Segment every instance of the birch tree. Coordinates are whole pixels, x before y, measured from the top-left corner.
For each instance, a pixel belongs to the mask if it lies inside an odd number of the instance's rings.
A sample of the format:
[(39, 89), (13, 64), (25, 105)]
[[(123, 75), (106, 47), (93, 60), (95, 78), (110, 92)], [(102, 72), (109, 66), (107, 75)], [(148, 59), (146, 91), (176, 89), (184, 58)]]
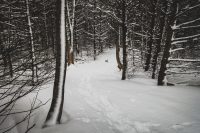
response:
[(34, 85), (35, 82), (37, 82), (37, 76), (38, 78), (37, 71), (37, 66), (35, 65), (36, 59), (35, 53), (34, 42), (33, 33), (31, 19), (29, 5), (29, 0), (26, 0), (26, 8), (27, 12), (26, 10), (27, 16), (29, 30), (30, 42), (30, 51), (31, 61), (32, 77), (32, 84)]
[[(74, 53), (73, 51), (74, 47), (74, 34), (75, 18), (75, 13), (76, 9), (75, 11), (76, 5), (76, 0), (72, 0), (72, 6), (69, 5), (71, 5), (69, 1), (67, 0), (66, 3), (67, 20), (67, 24), (69, 29), (69, 38), (68, 36), (70, 44), (68, 47), (68, 65), (73, 64), (74, 64)], [(70, 9), (71, 6), (71, 11)]]

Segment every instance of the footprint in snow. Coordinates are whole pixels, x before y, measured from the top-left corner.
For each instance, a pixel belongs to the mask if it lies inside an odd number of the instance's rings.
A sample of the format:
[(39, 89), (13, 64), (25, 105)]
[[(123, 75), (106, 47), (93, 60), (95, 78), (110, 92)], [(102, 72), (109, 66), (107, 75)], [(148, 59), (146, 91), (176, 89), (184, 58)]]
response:
[(191, 122), (185, 122), (183, 123), (172, 125), (172, 129), (179, 130), (189, 126), (191, 126), (195, 123)]

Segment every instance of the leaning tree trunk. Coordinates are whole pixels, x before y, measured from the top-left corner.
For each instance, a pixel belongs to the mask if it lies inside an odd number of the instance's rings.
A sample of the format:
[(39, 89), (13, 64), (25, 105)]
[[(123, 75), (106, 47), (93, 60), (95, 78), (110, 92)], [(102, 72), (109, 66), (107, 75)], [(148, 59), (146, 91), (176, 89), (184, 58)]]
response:
[(120, 79), (125, 80), (126, 78), (127, 64), (127, 51), (126, 38), (127, 34), (126, 19), (126, 4), (125, 0), (123, 0), (122, 9), (122, 39), (123, 53), (123, 63), (122, 74), (122, 78)]
[(56, 39), (57, 45), (56, 64), (56, 68), (54, 84), (53, 92), (53, 96), (51, 106), (46, 119), (45, 126), (49, 126), (62, 123), (61, 122), (61, 118), (63, 106), (64, 96), (65, 79), (66, 71), (66, 50), (65, 31), (65, 0), (57, 0), (56, 7), (57, 13), (56, 18), (57, 16), (56, 27)]
[(164, 85), (164, 81), (166, 74), (167, 67), (168, 61), (169, 55), (170, 57), (170, 51), (169, 53), (171, 46), (171, 41), (173, 34), (172, 25), (174, 24), (175, 20), (177, 5), (177, 1), (173, 1), (170, 5), (168, 11), (169, 12), (167, 16), (166, 29), (166, 40), (165, 44), (164, 51), (161, 63), (161, 66), (159, 71), (158, 80), (158, 85)]

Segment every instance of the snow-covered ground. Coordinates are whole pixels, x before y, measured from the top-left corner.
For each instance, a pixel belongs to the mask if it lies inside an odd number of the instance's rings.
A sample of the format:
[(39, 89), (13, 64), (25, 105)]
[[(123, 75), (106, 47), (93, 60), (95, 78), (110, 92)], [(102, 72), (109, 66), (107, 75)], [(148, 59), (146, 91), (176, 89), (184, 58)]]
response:
[[(43, 129), (38, 129), (44, 120), (49, 104), (40, 109), (40, 115), (36, 116), (37, 126), (31, 133), (200, 133), (200, 87), (180, 86), (166, 86), (160, 87), (156, 86), (156, 81), (148, 78), (141, 72), (137, 72), (134, 79), (123, 81), (121, 81), (121, 73), (117, 68), (115, 57), (115, 50), (110, 50), (98, 57), (96, 61), (92, 61), (88, 63), (80, 64), (76, 64), (68, 68), (66, 82), (64, 110), (64, 116), (69, 118), (66, 123)], [(51, 95), (50, 91), (53, 87), (50, 87), (40, 93), (39, 98), (45, 98), (46, 101)], [(104, 61), (108, 59), (108, 63)]]

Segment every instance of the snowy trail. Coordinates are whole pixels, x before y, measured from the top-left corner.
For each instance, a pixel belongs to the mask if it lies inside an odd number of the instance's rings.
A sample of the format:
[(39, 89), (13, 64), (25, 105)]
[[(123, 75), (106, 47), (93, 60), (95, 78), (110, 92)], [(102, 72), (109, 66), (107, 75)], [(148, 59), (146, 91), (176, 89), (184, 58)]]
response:
[[(85, 63), (82, 67), (82, 71), (78, 71), (81, 76), (80, 80), (76, 94), (80, 94), (84, 101), (89, 107), (87, 107), (96, 112), (97, 112), (97, 116), (101, 116), (99, 117), (94, 118), (96, 119), (95, 121), (103, 122), (110, 125), (109, 126), (110, 128), (116, 130), (116, 129), (120, 131), (120, 132), (133, 133), (135, 132), (135, 128), (131, 126), (132, 123), (127, 119), (123, 117), (121, 112), (118, 107), (113, 105), (109, 100), (108, 97), (109, 91), (99, 92), (102, 89), (107, 88), (107, 86), (102, 87), (103, 83), (102, 80), (107, 79), (110, 75), (111, 77), (110, 70), (115, 67), (115, 63), (106, 63), (105, 60), (108, 59), (108, 61), (113, 61), (115, 56), (113, 52), (110, 58), (103, 58), (97, 62), (89, 63), (88, 66)], [(83, 121), (85, 121), (89, 122), (88, 116), (86, 114), (85, 118), (82, 118)], [(87, 67), (92, 68), (94, 69), (85, 69), (84, 66)], [(85, 113), (87, 114), (91, 114), (91, 110)], [(97, 67), (99, 66), (103, 66), (101, 65), (106, 65), (102, 68)], [(97, 131), (101, 132), (101, 129), (97, 129)], [(98, 123), (97, 125), (94, 124), (95, 127), (98, 127)], [(114, 79), (117, 76), (113, 76)], [(126, 124), (126, 126), (123, 125)]]
[[(117, 70), (115, 58), (115, 50), (108, 50), (105, 54), (98, 57), (96, 61), (92, 61), (88, 63), (81, 64), (77, 64), (68, 68), (67, 74), (65, 100), (64, 109), (70, 117), (69, 123), (44, 130), (44, 133), (52, 133), (50, 132), (63, 133), (65, 132), (70, 133), (196, 133), (200, 132), (200, 88), (196, 87), (183, 86), (167, 87), (160, 87), (156, 86), (156, 81), (148, 78), (141, 72), (136, 73), (135, 79), (123, 81), (120, 80), (121, 73)], [(108, 63), (104, 61), (108, 59)]]
[[(110, 87), (105, 84), (104, 85), (105, 79), (109, 80), (107, 82), (120, 79), (119, 74), (120, 76), (119, 72), (116, 71), (112, 68), (116, 68), (114, 61), (115, 61), (115, 54), (113, 50), (112, 53), (109, 58), (101, 58), (103, 59), (98, 61), (100, 62), (94, 62), (89, 64), (87, 67), (91, 67), (94, 69), (85, 69), (90, 71), (85, 72), (86, 73), (81, 76), (81, 80), (78, 88), (78, 93), (82, 96), (84, 100), (87, 104), (88, 105), (101, 116), (101, 119), (98, 118), (98, 121), (106, 122), (112, 129), (116, 130), (116, 132), (130, 133), (143, 132), (150, 132), (149, 127), (159, 126), (157, 125), (159, 124), (142, 123), (136, 122), (133, 123), (128, 117), (124, 116), (123, 112), (118, 109), (121, 107), (111, 104), (113, 103), (109, 100), (108, 96), (111, 92), (109, 90)], [(106, 59), (110, 62), (106, 63), (105, 62)], [(102, 67), (98, 68), (99, 67), (97, 66), (101, 66), (104, 65), (103, 69)], [(113, 87), (111, 88), (115, 88), (117, 87)], [(83, 119), (86, 120), (87, 118)]]

